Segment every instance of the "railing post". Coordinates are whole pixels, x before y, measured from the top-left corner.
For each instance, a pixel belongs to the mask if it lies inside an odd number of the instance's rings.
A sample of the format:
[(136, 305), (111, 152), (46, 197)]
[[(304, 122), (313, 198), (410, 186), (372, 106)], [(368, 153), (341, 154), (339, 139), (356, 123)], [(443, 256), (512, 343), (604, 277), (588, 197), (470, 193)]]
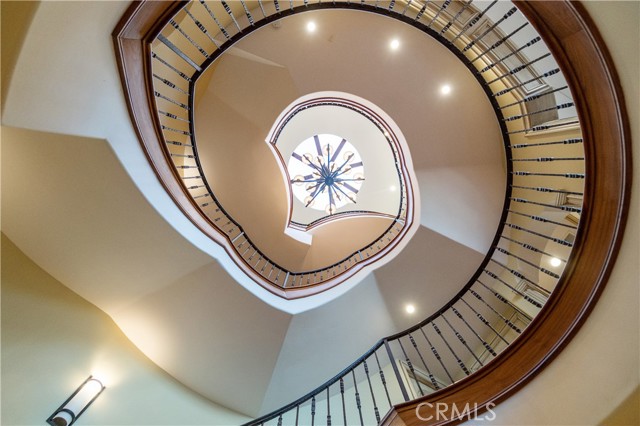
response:
[(403, 381), (401, 377), (389, 344), (387, 339), (384, 339), (384, 344), (396, 377), (398, 383), (405, 402), (410, 400), (410, 399)]

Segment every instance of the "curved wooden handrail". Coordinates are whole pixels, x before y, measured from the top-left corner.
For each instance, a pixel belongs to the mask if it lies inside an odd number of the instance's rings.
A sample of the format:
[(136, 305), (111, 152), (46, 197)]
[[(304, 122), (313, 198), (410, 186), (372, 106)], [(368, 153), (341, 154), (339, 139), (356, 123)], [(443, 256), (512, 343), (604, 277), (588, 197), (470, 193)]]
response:
[[(574, 253), (563, 278), (540, 314), (517, 341), (508, 347), (499, 357), (479, 371), (449, 387), (414, 401), (398, 405), (387, 416), (382, 424), (398, 426), (459, 424), (463, 419), (452, 419), (451, 407), (477, 406), (478, 414), (507, 398), (521, 388), (547, 365), (569, 342), (584, 322), (604, 288), (618, 253), (625, 226), (629, 204), (631, 179), (630, 130), (621, 87), (613, 63), (604, 43), (594, 24), (581, 4), (567, 1), (545, 2), (520, 2), (516, 4), (544, 38), (562, 69), (572, 90), (583, 129), (585, 151), (587, 155), (587, 176), (584, 199), (585, 205)], [(437, 402), (448, 408), (440, 420), (433, 415)], [(416, 409), (421, 403), (424, 410), (423, 419), (416, 417)]]
[[(463, 407), (467, 404), (477, 407), (479, 412), (503, 400), (520, 388), (555, 357), (582, 325), (605, 285), (618, 251), (625, 225), (630, 195), (631, 169), (629, 127), (619, 82), (603, 42), (582, 6), (566, 1), (551, 2), (517, 2), (518, 6), (544, 38), (569, 83), (582, 126), (586, 162), (584, 207), (574, 249), (560, 282), (539, 314), (523, 334), (497, 357), (475, 373), (443, 389), (412, 402), (397, 405), (385, 418), (383, 424), (402, 425), (451, 424), (461, 422), (446, 412), (447, 419), (418, 419), (415, 410), (418, 405), (444, 403), (448, 407)], [(123, 55), (135, 55), (145, 51), (142, 31), (127, 30), (126, 22), (114, 31), (114, 38)], [(131, 95), (143, 96), (147, 108), (153, 109), (153, 99), (147, 99), (144, 84), (145, 68), (135, 68), (129, 71), (141, 78), (127, 84), (123, 78), (124, 89)], [(145, 14), (148, 20), (154, 13), (160, 20), (170, 9), (175, 10), (180, 4), (151, 7)], [(133, 119), (148, 112), (144, 106), (129, 106)], [(146, 131), (138, 129), (141, 140), (157, 131), (151, 122)], [(167, 160), (159, 158), (150, 158), (150, 162)], [(122, 75), (124, 61), (119, 57)], [(189, 210), (188, 203), (180, 208)], [(178, 192), (173, 196), (187, 196)]]

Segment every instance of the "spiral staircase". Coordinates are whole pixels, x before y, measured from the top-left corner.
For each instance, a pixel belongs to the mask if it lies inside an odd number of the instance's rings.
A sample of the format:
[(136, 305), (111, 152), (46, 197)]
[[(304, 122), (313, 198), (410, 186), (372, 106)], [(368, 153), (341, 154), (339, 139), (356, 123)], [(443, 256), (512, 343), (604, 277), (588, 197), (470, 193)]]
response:
[[(450, 299), (417, 324), (381, 339), (336, 375), (299, 398), (247, 424), (444, 424), (482, 415), (524, 385), (556, 356), (585, 320), (603, 288), (617, 254), (628, 211), (630, 176), (629, 131), (619, 84), (601, 40), (579, 4), (506, 2), (341, 1), (321, 2), (293, 1), (197, 1), (172, 3), (146, 2), (132, 4), (113, 33), (122, 81), (135, 131), (163, 188), (195, 228), (224, 250), (216, 255), (231, 260), (223, 266), (250, 291), (273, 305), (308, 302), (315, 307), (339, 297), (387, 262), (400, 262), (409, 250), (412, 256), (426, 255), (408, 241), (421, 219), (409, 190), (418, 184), (410, 172), (398, 172), (402, 190), (399, 214), (353, 245), (344, 247), (340, 256), (305, 269), (298, 264), (282, 264), (290, 253), (260, 235), (242, 203), (224, 196), (224, 188), (216, 184), (215, 168), (199, 155), (209, 149), (196, 124), (199, 82), (207, 69), (214, 69), (213, 82), (231, 51), (248, 52), (251, 40), (262, 39), (261, 31), (325, 13), (356, 13), (371, 19), (392, 20), (436, 41), (466, 69), (492, 111), (503, 158), (504, 196), (494, 235), (469, 280), (457, 287)], [(348, 221), (372, 220), (359, 210), (318, 226), (312, 238), (321, 240), (323, 232)], [(440, 403), (448, 408), (437, 417), (429, 410)], [(285, 194), (291, 180), (281, 166)], [(285, 216), (295, 200), (289, 195)], [(471, 411), (454, 412), (471, 404)], [(358, 114), (371, 114), (360, 105)], [(395, 158), (404, 157), (400, 147)], [(407, 150), (415, 149), (409, 140)]]

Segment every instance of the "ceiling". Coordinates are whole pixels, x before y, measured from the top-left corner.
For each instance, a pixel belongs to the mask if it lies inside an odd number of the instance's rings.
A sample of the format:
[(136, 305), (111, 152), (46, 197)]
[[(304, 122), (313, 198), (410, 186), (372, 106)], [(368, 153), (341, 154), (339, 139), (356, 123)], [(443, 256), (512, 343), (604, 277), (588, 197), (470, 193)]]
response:
[[(420, 188), (421, 226), (399, 257), (358, 283), (342, 286), (319, 302), (297, 301), (283, 307), (258, 290), (246, 290), (253, 285), (213, 242), (200, 233), (168, 198), (147, 162), (133, 130), (122, 93), (110, 35), (129, 3), (121, 2), (44, 2), (39, 5), (15, 65), (2, 112), (2, 231), (42, 268), (105, 312), (149, 358), (181, 382), (210, 399), (251, 416), (298, 396), (303, 387), (311, 388), (337, 372), (382, 336), (403, 328), (434, 311), (453, 296), (475, 271), (494, 235), (503, 203), (505, 181), (500, 134), (494, 115), (483, 92), (469, 72), (447, 50), (423, 34), (380, 15), (362, 17), (355, 12), (323, 11), (314, 16), (319, 28), (312, 38), (299, 27), (308, 14), (283, 20), (280, 29), (264, 28), (282, 38), (275, 47), (257, 33), (240, 49), (286, 67), (275, 70), (272, 78), (286, 77), (286, 85), (265, 85), (281, 107), (262, 108), (263, 97), (253, 96), (256, 89), (234, 99), (236, 111), (248, 99), (256, 100), (255, 111), (246, 111), (258, 135), (289, 102), (310, 91), (333, 90), (349, 92), (373, 101), (393, 117), (407, 138)], [(245, 73), (267, 79), (273, 66), (239, 57), (237, 83), (253, 81)], [(402, 306), (408, 300), (418, 305), (417, 317), (407, 317)], [(455, 89), (450, 97), (440, 97), (438, 87), (447, 82)], [(395, 37), (403, 41), (399, 51), (388, 51), (388, 40)], [(291, 53), (297, 58), (323, 58), (323, 66), (312, 60), (291, 60)]]

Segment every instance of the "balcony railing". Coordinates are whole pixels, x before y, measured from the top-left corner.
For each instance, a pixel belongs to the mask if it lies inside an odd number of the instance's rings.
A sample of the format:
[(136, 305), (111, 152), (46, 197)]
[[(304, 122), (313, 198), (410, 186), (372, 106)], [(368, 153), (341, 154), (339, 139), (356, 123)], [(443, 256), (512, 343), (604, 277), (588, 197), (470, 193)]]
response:
[[(436, 399), (455, 401), (464, 385), (479, 402), (498, 401), (530, 377), (574, 332), (601, 289), (618, 245), (628, 202), (627, 127), (618, 88), (607, 57), (579, 7), (562, 2), (530, 4), (490, 1), (477, 4), (467, 1), (342, 1), (321, 2), (293, 1), (224, 2), (210, 1), (188, 2), (155, 14), (169, 20), (172, 36), (188, 39), (191, 53), (178, 48), (165, 33), (161, 20), (141, 35), (117, 31), (122, 40), (135, 40), (137, 50), (149, 49), (156, 37), (167, 49), (161, 57), (155, 47), (149, 50), (152, 61), (173, 70), (183, 87), (156, 75), (152, 76), (155, 100), (145, 111), (155, 112), (164, 140), (176, 134), (180, 137), (167, 145), (192, 149), (191, 131), (169, 126), (167, 121), (180, 119), (160, 112), (159, 103), (176, 101), (187, 117), (192, 106), (156, 90), (163, 85), (186, 96), (191, 76), (224, 50), (225, 43), (236, 41), (257, 27), (296, 13), (321, 8), (343, 8), (387, 15), (428, 33), (453, 52), (473, 73), (491, 101), (503, 132), (507, 172), (507, 187), (501, 224), (486, 257), (475, 274), (452, 300), (428, 318), (405, 331), (382, 339), (339, 374), (299, 399), (246, 425), (378, 424), (389, 419), (410, 418), (408, 401)], [(584, 37), (578, 40), (584, 52), (568, 52), (563, 46), (570, 31), (560, 24), (554, 30), (542, 22), (557, 22), (556, 11), (561, 9)], [(491, 371), (505, 381), (480, 392), (478, 381)], [(185, 29), (187, 21), (209, 40), (212, 54)], [(224, 230), (227, 235), (240, 235), (239, 227), (221, 214), (221, 219), (229, 222)], [(195, 13), (196, 7), (206, 10), (213, 24), (207, 24)], [(192, 68), (190, 75), (172, 66), (177, 59)], [(591, 69), (585, 55), (594, 51), (599, 53)], [(578, 85), (590, 76), (597, 82)], [(175, 21), (181, 13), (185, 26)], [(595, 107), (598, 99), (607, 107)]]

